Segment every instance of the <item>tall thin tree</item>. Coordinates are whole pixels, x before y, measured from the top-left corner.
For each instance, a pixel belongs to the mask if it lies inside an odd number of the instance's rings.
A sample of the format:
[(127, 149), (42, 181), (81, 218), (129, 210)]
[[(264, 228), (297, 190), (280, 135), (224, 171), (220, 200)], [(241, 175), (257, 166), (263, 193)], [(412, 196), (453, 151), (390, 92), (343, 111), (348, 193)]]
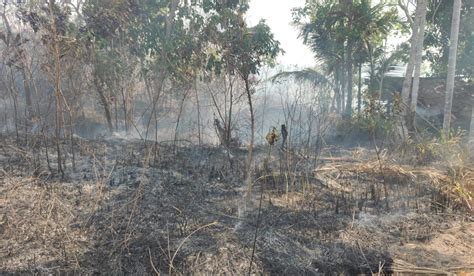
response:
[(474, 95), (472, 95), (471, 98), (472, 107), (470, 108), (472, 109), (471, 114), (470, 132), (469, 133), (469, 146), (471, 159), (474, 160)]
[(451, 118), (452, 106), (454, 87), (455, 77), (456, 61), (458, 40), (460, 20), (461, 6), (461, 0), (454, 0), (452, 22), (451, 26), (450, 45), (449, 51), (448, 66), (446, 86), (446, 92), (444, 113), (443, 128), (443, 133), (446, 137), (448, 136), (451, 122)]
[(420, 0), (417, 4), (415, 14), (415, 19), (413, 23), (412, 28), (411, 45), (410, 54), (407, 66), (401, 94), (402, 106), (401, 105), (402, 111), (399, 120), (399, 134), (404, 141), (408, 136), (408, 130), (406, 124), (406, 116), (408, 112), (410, 94), (412, 85), (413, 75), (415, 65), (416, 53), (417, 47), (416, 49), (421, 20), (421, 16), (422, 6), (426, 4), (425, 0)]
[(415, 126), (416, 110), (419, 88), (420, 77), (422, 60), (423, 48), (425, 28), (427, 8), (427, 0), (420, 0), (419, 4), (420, 6), (420, 17), (419, 28), (417, 36), (416, 47), (415, 59), (414, 70), (414, 75), (411, 93), (410, 114), (410, 120), (413, 127)]

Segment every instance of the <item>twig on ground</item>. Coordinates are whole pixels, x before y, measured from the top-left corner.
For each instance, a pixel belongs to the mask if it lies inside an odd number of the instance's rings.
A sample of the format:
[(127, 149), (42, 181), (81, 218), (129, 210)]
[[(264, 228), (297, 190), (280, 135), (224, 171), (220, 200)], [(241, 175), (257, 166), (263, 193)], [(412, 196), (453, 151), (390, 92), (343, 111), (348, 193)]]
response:
[(180, 249), (186, 241), (187, 240), (194, 234), (202, 229), (212, 226), (217, 224), (217, 221), (214, 221), (214, 222), (207, 224), (198, 228), (185, 237), (178, 246), (173, 255), (170, 261), (169, 267), (169, 272), (170, 276), (173, 268), (173, 262), (178, 253)]
[(160, 275), (159, 271), (156, 268), (153, 262), (150, 248), (148, 246), (149, 259), (150, 263), (152, 267), (152, 268), (156, 274), (156, 275)]

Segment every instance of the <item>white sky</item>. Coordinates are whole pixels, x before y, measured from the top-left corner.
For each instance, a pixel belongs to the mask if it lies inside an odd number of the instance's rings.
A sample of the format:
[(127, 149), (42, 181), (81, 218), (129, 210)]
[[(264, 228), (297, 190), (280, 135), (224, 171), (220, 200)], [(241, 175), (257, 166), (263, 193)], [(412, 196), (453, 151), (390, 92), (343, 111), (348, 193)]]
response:
[(250, 26), (257, 24), (260, 19), (265, 19), (274, 34), (276, 39), (280, 42), (285, 54), (279, 56), (277, 61), (284, 65), (297, 65), (300, 67), (305, 67), (314, 66), (314, 56), (310, 50), (304, 45), (301, 39), (298, 39), (298, 31), (295, 27), (291, 25), (292, 18), (291, 13), (291, 9), (295, 7), (302, 7), (306, 0), (250, 0), (250, 9), (248, 13), (247, 20)]

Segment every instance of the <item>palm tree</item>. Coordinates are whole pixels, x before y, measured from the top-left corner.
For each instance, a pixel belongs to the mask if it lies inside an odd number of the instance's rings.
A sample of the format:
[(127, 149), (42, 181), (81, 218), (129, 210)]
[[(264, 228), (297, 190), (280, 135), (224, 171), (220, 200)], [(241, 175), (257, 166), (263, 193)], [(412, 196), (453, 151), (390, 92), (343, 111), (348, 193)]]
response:
[[(364, 61), (368, 61), (373, 54), (372, 49), (383, 41), (397, 19), (395, 9), (386, 11), (381, 3), (372, 6), (370, 0), (352, 1), (342, 1), (338, 3), (334, 1), (325, 0), (320, 2), (313, 2), (309, 4), (301, 11), (310, 17), (309, 22), (301, 23), (301, 18), (294, 21), (301, 29), (301, 35), (304, 39), (304, 43), (312, 49), (319, 64), (324, 70), (326, 74), (330, 75), (334, 81), (336, 100), (338, 104), (338, 111), (344, 112), (346, 116), (350, 117), (352, 113), (353, 66), (354, 61), (360, 66)], [(346, 109), (342, 110), (344, 100), (343, 95), (347, 95)]]
[(382, 95), (383, 91), (383, 84), (384, 78), (386, 73), (390, 71), (390, 67), (398, 61), (402, 60), (404, 55), (403, 49), (399, 47), (392, 51), (388, 53), (384, 47), (379, 47), (374, 51), (372, 59), (372, 64), (370, 69), (369, 74), (371, 81), (371, 87), (369, 89), (373, 91), (378, 91), (379, 100)]
[(309, 22), (299, 23), (301, 22), (295, 22), (299, 25), (304, 43), (309, 46), (314, 53), (317, 61), (325, 74), (334, 80), (334, 87), (335, 99), (337, 103), (337, 111), (342, 112), (343, 100), (341, 96), (344, 92), (343, 90), (344, 76), (343, 72), (344, 60), (344, 42), (345, 38), (342, 34), (343, 22), (342, 23), (338, 4), (332, 1), (326, 1), (322, 3), (316, 3), (308, 8), (311, 9), (306, 13), (311, 17)]
[(453, 9), (453, 14), (451, 28), (451, 33), (448, 64), (448, 68), (446, 86), (446, 93), (444, 114), (443, 127), (443, 133), (446, 138), (449, 134), (450, 125), (451, 121), (451, 115), (454, 85), (455, 78), (456, 60), (458, 39), (460, 20), (461, 4), (461, 0), (454, 0)]

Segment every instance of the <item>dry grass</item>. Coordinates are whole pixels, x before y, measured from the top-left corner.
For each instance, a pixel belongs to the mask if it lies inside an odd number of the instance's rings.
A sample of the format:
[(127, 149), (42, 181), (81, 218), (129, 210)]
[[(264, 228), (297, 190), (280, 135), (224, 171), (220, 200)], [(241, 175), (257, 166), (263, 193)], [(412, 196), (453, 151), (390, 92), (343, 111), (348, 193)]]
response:
[(431, 275), (462, 275), (466, 273), (466, 271), (474, 271), (474, 264), (469, 267), (445, 267), (440, 269), (436, 268), (425, 267), (421, 267), (405, 261), (399, 259), (395, 259), (391, 266), (391, 271), (395, 273), (406, 273), (413, 274), (422, 275), (426, 274)]
[(408, 184), (425, 183), (440, 193), (440, 195), (445, 196), (472, 212), (474, 185), (474, 168), (467, 167), (449, 168), (442, 169), (434, 167), (414, 167), (410, 165), (401, 165), (387, 161), (383, 161), (382, 164), (377, 160), (373, 161), (365, 161), (361, 160), (360, 162), (345, 162), (329, 163), (315, 170), (315, 174), (323, 179), (326, 184), (332, 187), (346, 192), (350, 192), (349, 187), (343, 187), (336, 181), (344, 176), (358, 179), (362, 176), (368, 176), (383, 181)]
[(48, 273), (58, 270), (54, 268), (70, 269), (74, 270), (80, 268), (79, 257), (93, 245), (89, 239), (90, 234), (83, 224), (87, 216), (92, 210), (93, 194), (84, 191), (79, 187), (62, 183), (46, 183), (34, 178), (14, 177), (4, 176), (0, 188), (0, 202), (1, 212), (5, 219), (2, 224), (0, 258), (2, 262), (2, 269), (7, 271), (16, 270), (26, 270), (33, 268), (40, 273)]

